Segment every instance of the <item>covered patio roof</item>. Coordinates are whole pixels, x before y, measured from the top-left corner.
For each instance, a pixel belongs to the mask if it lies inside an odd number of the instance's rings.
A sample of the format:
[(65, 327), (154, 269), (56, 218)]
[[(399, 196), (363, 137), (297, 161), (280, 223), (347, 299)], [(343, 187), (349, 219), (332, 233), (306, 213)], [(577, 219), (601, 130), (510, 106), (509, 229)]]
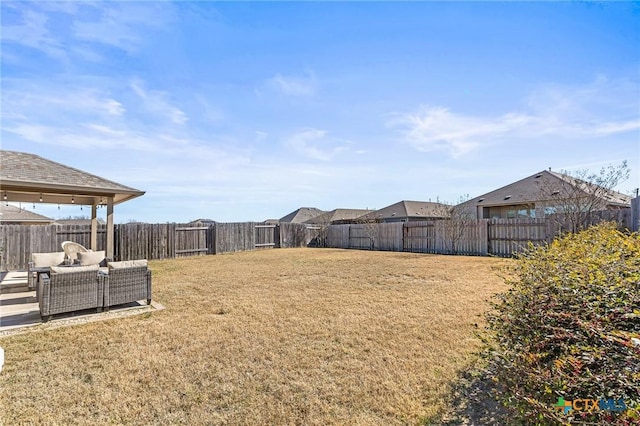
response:
[(94, 175), (44, 158), (34, 154), (12, 151), (0, 150), (0, 195), (4, 202), (14, 201), (19, 202), (63, 204), (75, 204), (92, 206), (92, 249), (97, 250), (97, 205), (107, 205), (107, 257), (113, 258), (113, 206), (143, 195), (145, 192)]
[(144, 192), (59, 163), (28, 153), (0, 150), (0, 184), (3, 200), (26, 202), (38, 202), (59, 204), (106, 205), (106, 198), (113, 197), (113, 203), (117, 204), (141, 196)]

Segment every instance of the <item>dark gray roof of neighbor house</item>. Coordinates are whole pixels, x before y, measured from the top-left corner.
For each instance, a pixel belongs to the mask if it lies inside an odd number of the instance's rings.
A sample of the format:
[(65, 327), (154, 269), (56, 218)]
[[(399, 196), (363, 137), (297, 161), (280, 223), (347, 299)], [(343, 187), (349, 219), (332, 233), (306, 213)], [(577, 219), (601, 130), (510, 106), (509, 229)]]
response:
[(294, 211), (279, 219), (280, 222), (303, 223), (322, 214), (327, 213), (321, 210), (314, 207), (302, 207)]
[(415, 201), (403, 200), (383, 208), (370, 213), (362, 217), (362, 219), (373, 220), (396, 219), (406, 219), (410, 218), (419, 219), (442, 218), (447, 217), (447, 213), (448, 209), (446, 205), (439, 203), (433, 202)]
[(54, 203), (60, 203), (60, 195), (76, 194), (80, 196), (84, 195), (92, 197), (114, 197), (114, 204), (143, 195), (144, 192), (65, 165), (49, 160), (34, 154), (12, 151), (0, 150), (0, 186), (3, 191), (22, 193), (37, 192), (51, 195), (44, 197), (46, 203), (48, 198)]
[(202, 226), (204, 225), (209, 226), (217, 224), (215, 223), (217, 222), (211, 219), (201, 218), (189, 222), (188, 224), (191, 225), (195, 225)]
[(25, 223), (29, 222), (40, 223), (51, 223), (55, 221), (48, 217), (20, 207), (12, 205), (7, 205), (4, 203), (0, 203), (0, 222), (16, 222)]
[[(579, 189), (583, 186), (586, 186), (586, 182), (564, 174), (545, 170), (520, 180), (482, 195), (460, 204), (460, 206), (480, 205), (491, 206), (528, 204), (543, 201), (549, 201), (553, 199), (551, 196), (555, 191), (551, 192), (555, 187), (558, 193), (554, 194), (560, 199), (571, 196), (568, 189), (567, 183)], [(615, 191), (608, 191), (606, 200), (607, 205), (623, 207), (630, 205), (631, 197)]]
[[(84, 218), (86, 219), (59, 219), (55, 220), (55, 224), (62, 225), (91, 225), (91, 219), (90, 219)], [(97, 218), (98, 225), (102, 225), (107, 224), (105, 220), (101, 218)]]
[(371, 213), (371, 210), (365, 209), (343, 209), (339, 208), (322, 214), (311, 219), (304, 223), (311, 224), (328, 224), (336, 222), (345, 221), (352, 221), (368, 213)]

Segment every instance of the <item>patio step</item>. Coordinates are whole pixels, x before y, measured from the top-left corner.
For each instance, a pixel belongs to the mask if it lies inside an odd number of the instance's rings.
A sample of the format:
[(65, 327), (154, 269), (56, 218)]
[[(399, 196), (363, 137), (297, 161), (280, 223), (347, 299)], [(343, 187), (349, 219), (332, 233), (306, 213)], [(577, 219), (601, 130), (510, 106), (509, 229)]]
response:
[(0, 294), (4, 294), (24, 292), (28, 292), (27, 272), (21, 271), (13, 271), (11, 272), (4, 272), (0, 273)]

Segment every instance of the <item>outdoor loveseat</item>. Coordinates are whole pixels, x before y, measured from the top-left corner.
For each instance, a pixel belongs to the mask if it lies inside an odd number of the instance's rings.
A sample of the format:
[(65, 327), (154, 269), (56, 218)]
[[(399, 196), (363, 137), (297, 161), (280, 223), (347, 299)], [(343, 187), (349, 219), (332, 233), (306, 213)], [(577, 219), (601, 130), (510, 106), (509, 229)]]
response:
[(87, 309), (96, 309), (100, 312), (103, 306), (104, 284), (105, 278), (97, 272), (100, 266), (96, 265), (70, 267), (60, 266), (52, 266), (49, 273), (40, 274), (37, 294), (41, 317), (46, 321), (55, 314), (79, 311)]
[(104, 305), (107, 309), (111, 306), (134, 302), (140, 300), (146, 300), (149, 305), (151, 302), (151, 272), (147, 266), (147, 260), (135, 260), (131, 261), (111, 262), (107, 263), (108, 274), (104, 276), (105, 281), (104, 288)]

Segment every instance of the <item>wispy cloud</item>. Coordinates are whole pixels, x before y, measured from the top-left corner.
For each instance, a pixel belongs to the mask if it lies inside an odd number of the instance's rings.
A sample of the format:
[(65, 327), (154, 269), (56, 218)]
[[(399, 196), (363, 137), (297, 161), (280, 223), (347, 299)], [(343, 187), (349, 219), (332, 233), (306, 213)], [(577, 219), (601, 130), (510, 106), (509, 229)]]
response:
[[(148, 39), (150, 31), (162, 31), (173, 22), (173, 7), (170, 3), (102, 2), (2, 2), (3, 15), (2, 39), (4, 43), (28, 47), (42, 52), (53, 59), (66, 63), (79, 59), (92, 62), (103, 61), (101, 50), (105, 47), (117, 48), (130, 54), (136, 54)], [(3, 53), (4, 57), (12, 58), (12, 55)]]
[[(63, 135), (75, 134), (84, 123), (98, 123), (111, 127), (117, 127), (126, 123), (128, 110), (121, 97), (112, 93), (107, 87), (100, 88), (97, 86), (91, 87), (84, 85), (53, 80), (49, 81), (26, 80), (20, 79), (4, 79), (3, 84), (3, 95), (1, 127), (3, 131), (7, 131), (31, 141), (43, 141), (44, 135), (50, 138), (55, 129), (59, 129)], [(54, 139), (46, 143), (52, 143), (58, 139)]]
[(183, 124), (187, 122), (188, 118), (186, 114), (181, 110), (173, 105), (167, 100), (168, 94), (165, 92), (147, 89), (144, 82), (140, 80), (135, 80), (131, 83), (131, 87), (135, 94), (142, 100), (144, 108), (153, 113), (155, 113), (165, 117), (175, 124)]
[(297, 153), (314, 160), (327, 161), (331, 160), (338, 154), (349, 149), (350, 142), (334, 138), (328, 136), (328, 131), (312, 128), (308, 128), (300, 131), (292, 135), (286, 139), (286, 145), (291, 148)]
[(581, 87), (551, 86), (541, 87), (526, 99), (523, 111), (511, 112), (496, 116), (467, 115), (453, 112), (448, 108), (440, 106), (423, 106), (412, 112), (393, 114), (391, 119), (387, 121), (387, 126), (398, 130), (405, 141), (416, 149), (422, 151), (442, 151), (455, 158), (462, 156), (480, 147), (498, 143), (504, 140), (527, 140), (548, 136), (571, 139), (580, 138), (599, 138), (640, 129), (640, 118), (636, 96), (640, 88), (638, 82), (623, 80), (610, 80), (599, 76), (593, 83)]
[(147, 3), (125, 2), (127, 3), (109, 2), (107, 6), (99, 3), (93, 5), (95, 9), (90, 17), (76, 17), (73, 24), (72, 31), (75, 38), (82, 41), (98, 43), (115, 47), (129, 53), (135, 53), (144, 43), (143, 33), (146, 37), (149, 28), (162, 29), (171, 21), (170, 5), (162, 2)]
[(269, 134), (266, 132), (258, 130), (257, 130), (253, 133), (255, 134), (254, 141), (257, 143), (261, 143), (268, 139)]
[(23, 9), (15, 7), (10, 11), (20, 16), (20, 22), (8, 23), (4, 18), (3, 21), (1, 37), (4, 43), (11, 43), (18, 44), (41, 51), (52, 58), (60, 60), (66, 60), (67, 56), (64, 43), (53, 36), (48, 27), (48, 15), (37, 10)]
[(265, 84), (267, 88), (274, 90), (283, 95), (288, 96), (311, 96), (315, 94), (317, 89), (317, 80), (314, 73), (309, 71), (304, 75), (283, 75), (279, 73), (267, 80)]
[(520, 114), (508, 114), (494, 118), (485, 118), (452, 113), (447, 108), (422, 106), (418, 111), (399, 115), (387, 123), (391, 127), (400, 128), (404, 138), (415, 148), (421, 151), (445, 151), (453, 157), (457, 157), (466, 154), (492, 138), (499, 137), (529, 124), (533, 118), (529, 116)]
[(94, 79), (90, 80), (92, 87), (84, 86), (82, 82), (48, 81), (9, 79), (4, 81), (1, 129), (15, 139), (46, 145), (53, 145), (78, 149), (125, 149), (151, 152), (160, 149), (168, 151), (176, 147), (192, 144), (195, 148), (199, 143), (197, 137), (192, 143), (186, 124), (188, 119), (187, 115), (169, 102), (171, 93), (146, 88), (143, 80), (137, 80), (128, 86), (115, 85), (111, 79)]

